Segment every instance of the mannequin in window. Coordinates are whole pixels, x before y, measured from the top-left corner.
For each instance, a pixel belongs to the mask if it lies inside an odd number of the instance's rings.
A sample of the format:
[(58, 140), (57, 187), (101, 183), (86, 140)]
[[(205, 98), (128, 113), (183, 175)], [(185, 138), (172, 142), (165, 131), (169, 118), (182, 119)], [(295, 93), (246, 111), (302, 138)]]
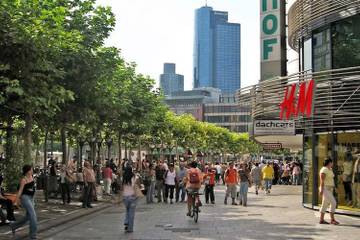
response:
[(357, 151), (357, 159), (354, 165), (353, 175), (352, 179), (353, 187), (353, 207), (356, 208), (360, 208), (360, 151)]
[(345, 200), (347, 205), (351, 205), (352, 199), (352, 190), (351, 183), (352, 185), (353, 166), (353, 157), (351, 151), (348, 149), (345, 156), (345, 160), (343, 164), (343, 170), (344, 168), (342, 179), (345, 192)]

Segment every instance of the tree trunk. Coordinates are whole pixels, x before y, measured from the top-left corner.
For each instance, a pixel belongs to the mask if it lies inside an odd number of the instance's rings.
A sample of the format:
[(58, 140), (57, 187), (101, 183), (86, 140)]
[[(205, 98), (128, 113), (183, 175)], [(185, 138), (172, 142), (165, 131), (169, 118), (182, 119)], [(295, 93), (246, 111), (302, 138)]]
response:
[(119, 132), (119, 139), (118, 143), (119, 147), (119, 165), (122, 159), (122, 146), (121, 148), (122, 144), (121, 146), (122, 139), (122, 135), (120, 129)]
[(71, 152), (71, 148), (70, 144), (67, 144), (67, 161), (70, 161), (68, 160), (73, 158), (70, 156)]
[(164, 156), (163, 152), (164, 153), (163, 149), (164, 145), (163, 147), (163, 142), (161, 139), (160, 153), (160, 158), (163, 162), (165, 160)]
[(178, 144), (177, 140), (175, 146), (176, 150), (175, 148), (176, 154), (176, 162), (179, 162), (179, 157), (178, 148)]
[(128, 156), (127, 147), (127, 143), (126, 139), (124, 139), (124, 143), (125, 155), (125, 159), (128, 160)]
[(17, 189), (18, 181), (19, 176), (20, 178), (20, 169), (22, 165), (21, 160), (16, 162), (14, 136), (13, 121), (11, 118), (8, 122), (6, 130), (6, 134), (5, 155), (4, 172), (6, 173), (4, 176), (4, 184), (9, 192), (15, 192)]
[(51, 153), (51, 157), (54, 158), (53, 152), (54, 150), (54, 133), (51, 133), (51, 150), (50, 148)]
[(82, 166), (83, 158), (82, 160), (83, 152), (83, 148), (84, 144), (85, 143), (81, 142), (79, 144), (79, 159), (78, 164), (78, 168), (79, 170)]
[(107, 157), (110, 162), (111, 156), (111, 144), (108, 143), (107, 156)]
[(122, 135), (121, 131), (119, 131), (118, 136), (118, 151), (119, 149), (118, 157), (118, 161), (119, 159), (118, 163), (119, 167), (121, 165), (122, 157)]
[(140, 171), (142, 171), (142, 165), (141, 150), (141, 138), (139, 135), (138, 144), (138, 162)]
[(43, 150), (44, 154), (43, 165), (45, 170), (47, 167), (47, 147), (48, 135), (48, 131), (46, 128), (45, 133), (44, 142), (44, 146)]
[(39, 155), (40, 149), (40, 145), (38, 144), (37, 143), (36, 148), (35, 161), (35, 165), (38, 165), (40, 161), (39, 162), (40, 158), (39, 160), (40, 156), (40, 153)]
[(31, 114), (26, 114), (25, 117), (25, 125), (23, 139), (24, 137), (23, 156), (23, 160), (25, 164), (31, 164), (32, 162), (32, 153), (31, 149), (32, 145), (32, 121), (33, 123)]
[(65, 126), (62, 126), (61, 129), (61, 134), (62, 150), (62, 164), (66, 164), (67, 162), (67, 146), (66, 135), (66, 131)]
[(91, 143), (91, 164), (94, 165), (95, 165), (96, 153), (96, 142), (92, 142), (94, 143)]
[(99, 162), (101, 161), (101, 153), (102, 145), (102, 141), (98, 143), (97, 144), (97, 160), (96, 158), (97, 162)]

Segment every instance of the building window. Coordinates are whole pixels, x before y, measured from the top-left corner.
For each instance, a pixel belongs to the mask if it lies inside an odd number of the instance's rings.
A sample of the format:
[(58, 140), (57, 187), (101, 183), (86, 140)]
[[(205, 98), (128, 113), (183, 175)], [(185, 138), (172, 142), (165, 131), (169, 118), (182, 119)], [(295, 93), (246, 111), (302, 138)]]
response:
[(310, 38), (304, 42), (304, 46), (303, 48), (304, 52), (303, 57), (303, 71), (307, 71), (312, 70), (312, 39)]
[(314, 32), (312, 41), (313, 47), (313, 67), (315, 72), (332, 69), (331, 68), (331, 49), (330, 32), (330, 28), (327, 28), (320, 31), (318, 31)]
[(340, 21), (332, 25), (332, 30), (333, 52), (333, 69), (359, 66), (360, 64), (360, 15), (356, 15)]

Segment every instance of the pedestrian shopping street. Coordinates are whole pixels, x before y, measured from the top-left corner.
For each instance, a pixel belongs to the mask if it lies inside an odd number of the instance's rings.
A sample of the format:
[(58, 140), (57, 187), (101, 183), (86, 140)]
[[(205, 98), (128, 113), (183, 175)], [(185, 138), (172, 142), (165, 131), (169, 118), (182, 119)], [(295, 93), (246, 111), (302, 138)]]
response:
[(206, 240), (225, 239), (240, 239), (244, 240), (251, 239), (275, 239), (279, 240), (286, 239), (348, 239), (358, 239), (360, 232), (360, 219), (347, 216), (338, 215), (337, 219), (342, 223), (338, 226), (328, 225), (318, 225), (318, 212), (303, 208), (301, 204), (301, 187), (293, 186), (274, 186), (271, 195), (264, 195), (262, 191), (257, 197), (252, 187), (249, 192), (248, 207), (223, 205), (225, 187), (216, 185), (216, 205), (206, 205), (202, 206), (198, 224), (191, 219), (185, 216), (186, 207), (184, 203), (169, 204), (157, 203), (149, 205), (145, 204), (143, 199), (138, 205), (136, 212), (134, 233), (124, 234), (122, 222), (124, 218), (124, 211), (121, 205), (113, 205), (95, 214), (81, 218), (39, 234), (41, 239), (61, 240), (68, 239), (135, 239), (139, 240), (192, 239)]

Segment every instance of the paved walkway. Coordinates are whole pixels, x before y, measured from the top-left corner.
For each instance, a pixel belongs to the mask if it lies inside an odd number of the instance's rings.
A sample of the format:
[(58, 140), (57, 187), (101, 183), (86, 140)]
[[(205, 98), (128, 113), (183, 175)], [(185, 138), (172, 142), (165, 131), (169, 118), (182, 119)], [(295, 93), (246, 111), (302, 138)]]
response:
[[(50, 229), (54, 226), (68, 222), (72, 222), (74, 220), (88, 215), (101, 210), (107, 207), (111, 201), (111, 197), (105, 197), (99, 199), (101, 200), (92, 204), (94, 208), (90, 209), (82, 209), (82, 203), (78, 201), (80, 194), (72, 194), (73, 199), (70, 204), (63, 205), (61, 199), (51, 199), (46, 203), (43, 197), (42, 191), (38, 191), (36, 195), (35, 204), (37, 213), (38, 221), (39, 226), (38, 227), (39, 231)], [(0, 240), (5, 239), (12, 239), (10, 232), (9, 226), (5, 225), (0, 226)], [(26, 239), (28, 234), (28, 227), (26, 226), (17, 231), (16, 238), (14, 239)], [(15, 211), (15, 216), (18, 220), (20, 218), (25, 214), (23, 209), (21, 208)]]
[(286, 239), (344, 239), (348, 240), (355, 239), (360, 239), (360, 219), (344, 216), (338, 216), (341, 226), (332, 226), (319, 225), (317, 212), (302, 208), (301, 203), (301, 187), (287, 186), (274, 186), (272, 194), (268, 196), (261, 194), (257, 196), (250, 191), (248, 207), (223, 205), (224, 187), (218, 186), (216, 192), (217, 202), (216, 206), (208, 205), (204, 206), (200, 215), (199, 223), (195, 224), (192, 219), (185, 216), (185, 204), (157, 204), (147, 205), (142, 202), (138, 205), (136, 216), (136, 223), (135, 232), (131, 234), (124, 234), (122, 222), (124, 215), (121, 206), (113, 206), (98, 213), (49, 230), (40, 234), (41, 239), (59, 240), (68, 239), (109, 239), (132, 239), (137, 240), (180, 239), (184, 240), (189, 239), (207, 240), (224, 239), (229, 240), (240, 239), (244, 240), (257, 239), (275, 239), (279, 240)]

